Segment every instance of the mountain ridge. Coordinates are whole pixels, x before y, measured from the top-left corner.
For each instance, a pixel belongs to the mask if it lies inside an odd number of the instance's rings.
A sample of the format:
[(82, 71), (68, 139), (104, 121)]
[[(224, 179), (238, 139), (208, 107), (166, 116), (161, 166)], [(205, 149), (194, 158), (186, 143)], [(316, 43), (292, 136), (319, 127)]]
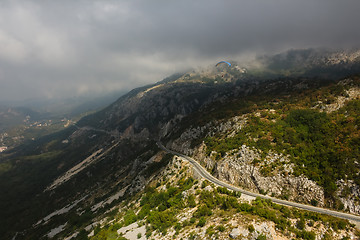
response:
[[(157, 83), (136, 89), (121, 97), (108, 107), (97, 113), (87, 116), (74, 125), (63, 131), (1, 154), (0, 166), (10, 165), (0, 176), (1, 180), (10, 178), (10, 182), (0, 181), (0, 188), (9, 194), (2, 196), (0, 210), (5, 213), (7, 221), (2, 224), (1, 232), (6, 233), (9, 237), (18, 232), (27, 229), (23, 234), (18, 233), (16, 239), (43, 237), (50, 229), (64, 223), (67, 218), (72, 220), (62, 232), (61, 237), (71, 232), (71, 225), (80, 229), (107, 210), (105, 206), (92, 211), (91, 207), (99, 204), (120, 191), (125, 192), (108, 205), (113, 206), (122, 201), (145, 189), (155, 174), (167, 164), (168, 160), (153, 161), (159, 150), (156, 146), (156, 140), (161, 139), (183, 152), (193, 154), (205, 137), (201, 131), (191, 133), (192, 129), (201, 128), (209, 122), (222, 120), (255, 112), (262, 108), (270, 108), (276, 105), (295, 106), (296, 101), (304, 101), (308, 92), (313, 92), (318, 88), (323, 90), (330, 96), (320, 96), (318, 100), (334, 101), (330, 98), (346, 93), (350, 85), (359, 83), (358, 77), (354, 76), (352, 82), (341, 88), (337, 81), (316, 77), (285, 77), (282, 72), (274, 79), (257, 77), (249, 71), (241, 72), (237, 69), (212, 69), (212, 76), (207, 72), (202, 74), (193, 71), (174, 75)], [(66, 181), (49, 191), (43, 191), (60, 177), (83, 163), (85, 167)], [(57, 210), (65, 208), (78, 200), (82, 199), (75, 208), (61, 214), (57, 214), (38, 225), (32, 225)], [(21, 211), (25, 211), (28, 217), (18, 221), (17, 217)], [(275, 98), (270, 107), (264, 104), (271, 97)], [(20, 176), (27, 168), (32, 170), (25, 175)], [(189, 134), (189, 139), (182, 139), (184, 133)], [(205, 166), (215, 164), (208, 161)], [(18, 193), (19, 200), (13, 201)], [(214, 133), (221, 131), (215, 129)], [(292, 101), (291, 96), (296, 96)]]

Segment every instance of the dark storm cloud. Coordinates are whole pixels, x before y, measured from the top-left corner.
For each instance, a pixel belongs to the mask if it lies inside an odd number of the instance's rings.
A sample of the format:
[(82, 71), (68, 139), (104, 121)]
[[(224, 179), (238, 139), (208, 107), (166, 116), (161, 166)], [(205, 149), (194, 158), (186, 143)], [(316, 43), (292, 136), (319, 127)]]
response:
[(145, 1), (80, 1), (27, 1), (1, 1), (0, 9), (0, 100), (39, 97), (54, 97), (80, 95), (91, 92), (104, 92), (122, 88), (129, 88), (157, 81), (176, 71), (197, 66), (212, 64), (219, 59), (234, 59), (257, 53), (271, 53), (293, 48), (320, 47), (358, 47), (360, 40), (357, 12), (360, 7), (360, 2), (356, 0), (333, 1), (329, 0), (304, 0), (300, 1), (278, 0), (233, 0), (221, 1), (203, 0), (167, 1), (163, 0)]

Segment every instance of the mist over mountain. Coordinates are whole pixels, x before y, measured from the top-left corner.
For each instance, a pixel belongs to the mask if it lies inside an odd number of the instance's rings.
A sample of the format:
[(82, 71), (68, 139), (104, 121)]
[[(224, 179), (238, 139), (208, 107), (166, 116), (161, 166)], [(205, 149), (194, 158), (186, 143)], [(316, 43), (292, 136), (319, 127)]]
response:
[(208, 67), (176, 74), (156, 83), (135, 89), (122, 96), (105, 108), (68, 125), (64, 130), (47, 135), (0, 153), (0, 191), (4, 193), (0, 195), (0, 234), (7, 239), (85, 239), (120, 238), (126, 236), (122, 227), (130, 226), (140, 233), (130, 239), (146, 237), (157, 239), (172, 237), (201, 238), (216, 236), (226, 238), (236, 230), (254, 240), (263, 235), (270, 240), (278, 237), (312, 239), (316, 236), (327, 236), (337, 239), (357, 236), (357, 229), (346, 220), (285, 207), (260, 199), (253, 200), (210, 183), (203, 179), (189, 162), (171, 154), (159, 147), (159, 141), (169, 149), (192, 157), (216, 178), (239, 187), (262, 195), (350, 213), (356, 215), (360, 214), (358, 195), (359, 191), (359, 129), (359, 50), (338, 51), (318, 49), (304, 49), (260, 58), (261, 64), (244, 65), (234, 60), (225, 65), (215, 66), (216, 62)]
[(0, 7), (0, 101), (30, 99), (37, 97), (50, 99), (111, 92), (115, 90), (130, 89), (153, 83), (175, 72), (180, 72), (192, 67), (203, 67), (224, 59), (247, 59), (251, 56), (278, 53), (290, 48), (303, 49), (314, 47), (325, 47), (337, 49), (359, 47), (360, 35), (358, 28), (357, 10), (360, 6), (358, 1), (346, 0), (346, 3), (332, 0), (310, 0), (296, 1), (273, 0), (241, 1), (232, 0), (225, 2), (210, 0), (171, 2), (164, 4), (160, 2), (150, 3), (146, 0), (130, 1), (99, 1), (95, 0), (83, 1), (40, 2), (36, 0), (4, 0)]
[(348, 50), (337, 50), (331, 49), (320, 48), (316, 49), (306, 49), (300, 50), (295, 49), (271, 56), (266, 56), (258, 57), (258, 61), (264, 65), (266, 69), (285, 75), (295, 76), (296, 75), (300, 76), (338, 78), (348, 74), (357, 73), (359, 67), (360, 57), (360, 52), (358, 49)]

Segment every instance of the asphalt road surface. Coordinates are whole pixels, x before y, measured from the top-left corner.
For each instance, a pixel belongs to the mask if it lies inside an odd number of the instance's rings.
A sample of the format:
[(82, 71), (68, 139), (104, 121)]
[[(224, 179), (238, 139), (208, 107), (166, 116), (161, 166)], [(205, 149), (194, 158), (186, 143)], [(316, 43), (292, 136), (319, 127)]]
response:
[(355, 215), (322, 208), (309, 205), (292, 202), (275, 198), (260, 194), (247, 191), (229, 184), (219, 180), (213, 176), (203, 167), (195, 160), (190, 157), (180, 153), (170, 150), (165, 147), (159, 142), (156, 144), (163, 150), (174, 155), (181, 157), (189, 162), (194, 168), (202, 177), (218, 186), (225, 187), (231, 190), (236, 191), (249, 196), (255, 197), (259, 197), (264, 199), (268, 199), (272, 200), (272, 202), (283, 205), (297, 208), (302, 209), (309, 211), (316, 212), (333, 216), (349, 220), (360, 224), (360, 216)]

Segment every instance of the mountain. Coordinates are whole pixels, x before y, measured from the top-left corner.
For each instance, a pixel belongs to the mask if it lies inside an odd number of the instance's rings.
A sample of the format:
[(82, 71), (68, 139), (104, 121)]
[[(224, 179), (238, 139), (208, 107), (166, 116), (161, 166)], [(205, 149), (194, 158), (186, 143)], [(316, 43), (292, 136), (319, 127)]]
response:
[[(121, 239), (120, 231), (128, 235), (122, 227), (136, 229), (134, 238), (196, 238), (237, 236), (245, 235), (250, 239), (294, 238), (315, 239), (315, 235), (336, 239), (356, 236), (356, 229), (347, 221), (327, 216), (289, 208), (258, 198), (253, 201), (247, 197), (212, 184), (199, 177), (189, 163), (162, 150), (158, 145), (159, 141), (174, 151), (193, 157), (218, 179), (251, 191), (278, 198), (360, 214), (359, 203), (359, 110), (360, 83), (357, 52), (351, 54), (319, 53), (314, 49), (294, 51), (264, 58), (261, 69), (245, 68), (233, 61), (231, 67), (213, 67), (203, 70), (176, 74), (157, 83), (132, 90), (104, 109), (83, 118), (68, 128), (1, 153), (0, 158), (0, 189), (2, 193), (0, 197), (0, 234), (6, 239), (88, 239)], [(296, 62), (304, 63), (300, 69), (307, 69), (300, 74)], [(338, 61), (329, 61), (330, 56), (337, 56)], [(317, 76), (319, 67), (324, 70)]]
[(289, 76), (295, 76), (318, 77), (330, 79), (338, 79), (345, 75), (354, 74), (358, 73), (360, 61), (360, 52), (358, 49), (352, 50), (343, 50), (321, 49), (293, 49), (283, 53), (269, 56), (261, 56), (256, 60), (261, 63), (269, 74)]

